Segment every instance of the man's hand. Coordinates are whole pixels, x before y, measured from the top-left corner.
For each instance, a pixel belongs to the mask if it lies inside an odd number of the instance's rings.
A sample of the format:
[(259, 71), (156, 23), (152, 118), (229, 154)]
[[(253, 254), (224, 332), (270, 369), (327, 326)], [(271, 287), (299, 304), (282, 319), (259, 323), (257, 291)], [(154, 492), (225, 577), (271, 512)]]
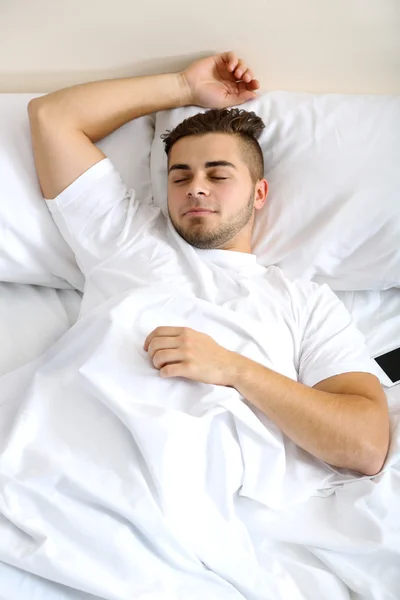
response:
[(256, 97), (255, 90), (260, 87), (258, 80), (253, 78), (253, 74), (244, 61), (238, 58), (234, 52), (227, 52), (196, 61), (179, 73), (187, 89), (188, 95), (187, 103), (207, 108), (225, 108), (241, 104)]
[(166, 326), (158, 327), (146, 337), (143, 350), (147, 350), (154, 366), (159, 369), (161, 377), (183, 377), (205, 383), (228, 386), (233, 378), (233, 372), (235, 368), (235, 353), (224, 348), (215, 342), (210, 336), (187, 327), (179, 327)]

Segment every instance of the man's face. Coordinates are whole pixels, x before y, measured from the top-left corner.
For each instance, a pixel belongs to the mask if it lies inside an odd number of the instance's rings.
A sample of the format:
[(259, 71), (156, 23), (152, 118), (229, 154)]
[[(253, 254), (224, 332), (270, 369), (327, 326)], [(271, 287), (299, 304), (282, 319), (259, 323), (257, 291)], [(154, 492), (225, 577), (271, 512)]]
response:
[[(237, 139), (232, 135), (221, 133), (208, 133), (203, 135), (187, 136), (177, 141), (171, 149), (169, 163), (168, 186), (168, 210), (173, 225), (182, 238), (195, 247), (205, 249), (221, 248), (234, 250), (244, 246), (244, 239), (250, 238), (253, 221), (255, 194), (248, 167), (240, 157)], [(188, 212), (194, 209), (206, 209), (213, 212), (200, 213)], [(229, 162), (234, 166), (206, 163)]]

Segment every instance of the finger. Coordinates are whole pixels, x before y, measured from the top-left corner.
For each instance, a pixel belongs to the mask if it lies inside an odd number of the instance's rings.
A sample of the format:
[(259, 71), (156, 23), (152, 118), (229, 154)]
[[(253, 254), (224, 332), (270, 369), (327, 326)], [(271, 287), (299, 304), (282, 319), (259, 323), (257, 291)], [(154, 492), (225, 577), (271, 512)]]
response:
[(247, 83), (248, 83), (253, 79), (253, 75), (252, 71), (248, 68), (247, 68), (242, 75), (241, 80)]
[(178, 363), (172, 363), (162, 367), (159, 371), (160, 376), (165, 377), (187, 377), (187, 372), (185, 363), (180, 362)]
[(242, 78), (243, 73), (245, 72), (247, 68), (246, 65), (242, 59), (239, 59), (238, 65), (235, 70), (234, 73), (235, 76), (238, 80)]
[(156, 337), (151, 340), (148, 345), (147, 350), (150, 357), (152, 359), (157, 351), (164, 349), (175, 349), (180, 346), (179, 341), (179, 336), (170, 337), (165, 336), (161, 337)]
[(242, 74), (240, 78), (242, 82), (246, 83), (248, 89), (252, 90), (257, 89), (261, 86), (258, 80), (253, 78), (253, 73), (250, 69), (246, 69), (246, 71)]
[(158, 350), (155, 354), (152, 361), (155, 368), (159, 369), (170, 363), (182, 362), (185, 358), (184, 353), (181, 349), (164, 349), (162, 350)]
[(232, 51), (231, 51), (224, 53), (221, 55), (222, 59), (225, 63), (229, 71), (232, 72), (236, 67), (238, 63), (238, 58), (236, 54)]
[(251, 94), (255, 93), (253, 89), (250, 89), (249, 84), (246, 83), (242, 81), (241, 82), (237, 82), (237, 92), (238, 94), (242, 94), (246, 92), (248, 92)]
[(180, 327), (166, 326), (160, 326), (153, 330), (147, 337), (144, 343), (144, 350), (148, 351), (147, 350), (150, 343), (155, 337), (162, 336), (177, 336), (181, 334), (184, 329)]
[(247, 82), (241, 81), (236, 83), (237, 89), (238, 87), (240, 91), (248, 90), (249, 91), (253, 91), (257, 90), (260, 86), (258, 80), (253, 80), (249, 82)]
[(250, 89), (254, 90), (260, 88), (260, 84), (259, 80), (255, 79), (253, 79), (247, 84), (247, 88)]
[(237, 84), (238, 92), (235, 101), (236, 104), (241, 104), (250, 100), (257, 98), (256, 92), (248, 89), (247, 90), (247, 86), (245, 82), (240, 82)]

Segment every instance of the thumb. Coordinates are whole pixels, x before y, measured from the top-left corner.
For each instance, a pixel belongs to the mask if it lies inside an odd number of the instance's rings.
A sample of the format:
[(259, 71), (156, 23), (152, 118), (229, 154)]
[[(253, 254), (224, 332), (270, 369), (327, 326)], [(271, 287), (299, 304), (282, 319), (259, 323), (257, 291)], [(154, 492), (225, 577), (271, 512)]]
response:
[(236, 104), (242, 104), (246, 102), (254, 99), (257, 98), (257, 94), (255, 92), (246, 90), (244, 91), (240, 91), (237, 96), (236, 99)]

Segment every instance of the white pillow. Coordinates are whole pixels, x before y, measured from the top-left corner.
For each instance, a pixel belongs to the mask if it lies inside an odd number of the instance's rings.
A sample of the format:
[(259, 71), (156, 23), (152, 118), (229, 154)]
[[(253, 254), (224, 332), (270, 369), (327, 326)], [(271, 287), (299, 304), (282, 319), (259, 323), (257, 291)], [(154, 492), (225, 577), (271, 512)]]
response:
[[(83, 291), (84, 278), (76, 263), (74, 255), (62, 237), (53, 220), (41, 193), (34, 165), (27, 108), (29, 100), (42, 94), (0, 94), (0, 214), (0, 281), (41, 285), (58, 288), (76, 288)], [(150, 173), (150, 153), (154, 132), (155, 115), (151, 114), (130, 122), (96, 144), (112, 160), (128, 187), (135, 188), (143, 202), (152, 202), (152, 192)]]
[[(301, 277), (328, 284), (335, 290), (355, 290), (384, 289), (400, 285), (400, 97), (386, 96), (320, 95), (286, 92), (269, 92), (238, 107), (254, 112), (262, 118), (266, 126), (259, 140), (265, 160), (265, 177), (270, 184), (266, 206), (256, 213), (252, 248), (262, 265), (279, 265), (289, 278)], [(207, 109), (191, 106), (157, 113), (155, 135), (152, 148), (151, 167), (155, 203), (167, 214), (167, 159), (160, 135), (186, 118)]]

